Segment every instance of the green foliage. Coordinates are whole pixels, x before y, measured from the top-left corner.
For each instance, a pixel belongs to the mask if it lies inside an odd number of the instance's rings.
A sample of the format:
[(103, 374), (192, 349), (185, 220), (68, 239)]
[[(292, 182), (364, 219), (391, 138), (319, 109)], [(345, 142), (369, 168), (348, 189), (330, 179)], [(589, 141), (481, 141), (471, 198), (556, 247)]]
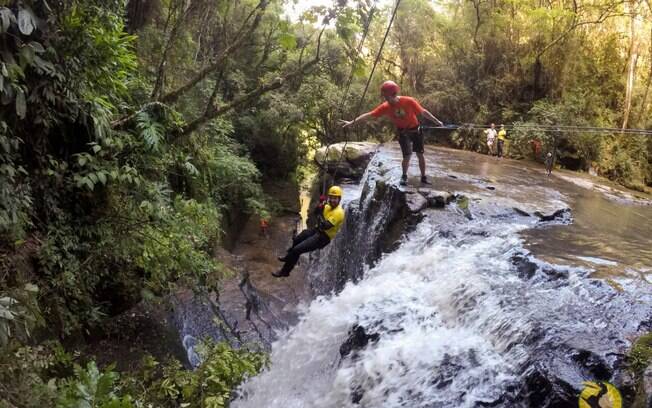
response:
[[(249, 158), (245, 147), (233, 139), (234, 129), (230, 122), (222, 119), (211, 123), (195, 137), (194, 154), (190, 156), (191, 162), (185, 161), (184, 166), (189, 177), (187, 181), (188, 189), (194, 197), (209, 199), (216, 203), (220, 203), (224, 209), (233, 209), (238, 208), (248, 213), (267, 217), (267, 201), (261, 187), (261, 173)], [(191, 163), (193, 169), (204, 169), (196, 174), (187, 170), (187, 163)]]
[(89, 362), (85, 369), (77, 365), (74, 366), (74, 376), (61, 381), (58, 390), (57, 407), (64, 408), (90, 407), (105, 408), (130, 408), (134, 407), (130, 395), (123, 398), (116, 396), (115, 384), (119, 377), (118, 374), (112, 371), (112, 367), (107, 368), (104, 372), (100, 372), (94, 362)]
[[(187, 144), (173, 141), (184, 121), (181, 115), (162, 103), (147, 103), (118, 129), (113, 122), (133, 109), (133, 99), (148, 93), (136, 69), (135, 37), (125, 34), (120, 9), (89, 2), (73, 2), (51, 9), (26, 3), (13, 9), (1, 8), (2, 37), (10, 46), (1, 56), (3, 104), (0, 126), (0, 230), (8, 262), (4, 262), (0, 293), (13, 293), (33, 283), (40, 288), (38, 302), (49, 331), (64, 336), (99, 325), (104, 317), (138, 301), (144, 291), (162, 295), (174, 289), (179, 282), (194, 286), (215, 285), (223, 270), (212, 257), (213, 246), (219, 241), (225, 213), (237, 209), (266, 215), (267, 203), (260, 184), (261, 175), (248, 156), (246, 149), (233, 140), (233, 127), (228, 119), (219, 119)], [(16, 243), (31, 237), (29, 268), (22, 274), (12, 272), (22, 250)], [(14, 327), (3, 320), (4, 338), (17, 333)], [(33, 17), (46, 29), (29, 30), (29, 21)], [(4, 314), (15, 319), (19, 314), (12, 309)]]
[(135, 399), (144, 403), (150, 403), (162, 408), (183, 406), (209, 408), (221, 408), (229, 406), (232, 390), (247, 378), (256, 374), (267, 364), (267, 355), (242, 349), (234, 349), (225, 343), (214, 344), (208, 341), (197, 348), (203, 363), (193, 371), (184, 370), (176, 360), (163, 365), (150, 358), (146, 359), (142, 372), (123, 379), (122, 384), (126, 392), (131, 393)]
[(68, 56), (65, 60), (65, 70), (75, 74), (75, 79), (79, 87), (80, 96), (88, 101), (93, 101), (114, 106), (123, 101), (130, 93), (130, 87), (133, 83), (133, 73), (136, 68), (136, 57), (133, 51), (133, 44), (136, 37), (124, 34), (124, 25), (121, 17), (117, 14), (102, 7), (90, 5), (85, 7), (81, 5), (75, 5), (66, 13), (62, 17), (57, 27), (61, 30), (58, 37), (60, 41), (57, 45), (57, 53)]
[(136, 117), (137, 129), (145, 143), (146, 147), (157, 152), (159, 150), (161, 141), (164, 137), (165, 132), (165, 128), (161, 123), (154, 121), (148, 113), (144, 111), (137, 113)]
[(7, 346), (10, 338), (16, 337), (25, 341), (36, 326), (43, 323), (36, 299), (38, 292), (38, 287), (29, 283), (20, 289), (13, 289), (6, 293), (0, 292), (0, 348)]
[[(178, 197), (170, 207), (164, 210), (168, 214), (156, 214), (160, 217), (161, 225), (152, 224), (143, 229), (142, 234), (148, 238), (143, 243), (140, 253), (135, 257), (135, 264), (145, 272), (145, 283), (148, 288), (158, 293), (165, 293), (169, 290), (173, 289), (176, 282), (188, 275), (196, 277), (191, 283), (198, 283), (205, 282), (206, 278), (218, 270), (218, 265), (210, 256), (210, 243), (217, 239), (218, 232), (219, 214), (214, 206), (199, 203), (194, 200), (184, 200)], [(151, 203), (143, 201), (140, 207), (146, 210), (158, 211), (150, 207)]]
[(73, 356), (63, 350), (60, 344), (51, 342), (45, 342), (36, 346), (13, 347), (0, 349), (0, 364), (3, 368), (0, 372), (0, 407), (16, 407), (35, 408), (55, 406), (57, 396), (56, 375), (70, 375)]
[(30, 222), (28, 214), (32, 205), (32, 199), (29, 193), (29, 185), (25, 179), (27, 173), (24, 167), (15, 163), (15, 156), (21, 144), (21, 140), (12, 136), (6, 122), (0, 121), (0, 236), (12, 241), (22, 238), (24, 234), (24, 228), (28, 226)]
[(0, 364), (8, 369), (0, 372), (0, 407), (10, 406), (33, 407), (56, 406), (62, 408), (90, 407), (107, 408), (132, 408), (150, 406), (165, 408), (185, 407), (219, 408), (228, 407), (232, 391), (245, 379), (258, 373), (267, 363), (267, 356), (261, 353), (232, 348), (224, 343), (215, 344), (208, 342), (197, 348), (203, 362), (195, 370), (187, 370), (175, 359), (162, 364), (147, 355), (144, 359), (141, 368), (133, 372), (117, 372), (113, 365), (100, 369), (93, 360), (80, 365), (78, 356), (66, 353), (58, 343), (48, 343), (35, 347), (21, 347), (13, 350), (0, 352)]

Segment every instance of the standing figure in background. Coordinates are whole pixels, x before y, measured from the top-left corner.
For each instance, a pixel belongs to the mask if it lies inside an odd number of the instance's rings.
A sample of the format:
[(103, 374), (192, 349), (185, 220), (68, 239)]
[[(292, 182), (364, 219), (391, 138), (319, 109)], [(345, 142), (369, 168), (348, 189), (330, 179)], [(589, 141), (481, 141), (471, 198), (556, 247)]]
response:
[(507, 133), (504, 124), (500, 124), (500, 129), (497, 134), (497, 154), (499, 158), (503, 157), (504, 150), (504, 146), (506, 138)]
[(554, 160), (553, 153), (549, 152), (548, 152), (545, 158), (545, 164), (546, 172), (547, 176), (550, 176), (553, 168)]
[(424, 154), (424, 137), (419, 125), (418, 114), (443, 127), (442, 122), (431, 113), (420, 105), (416, 99), (406, 96), (399, 96), (400, 89), (398, 85), (392, 81), (385, 81), (381, 87), (381, 96), (386, 100), (372, 111), (363, 114), (351, 121), (341, 120), (344, 128), (372, 117), (377, 118), (387, 116), (395, 125), (400, 147), (403, 155), (401, 185), (407, 185), (407, 176), (411, 155), (413, 151), (417, 154), (421, 176), (421, 183), (430, 184), (426, 176), (426, 164)]
[(266, 218), (261, 218), (260, 220), (259, 231), (259, 235), (267, 239), (268, 238), (268, 234), (269, 222)]
[(534, 160), (539, 160), (541, 159), (542, 145), (541, 141), (538, 139), (533, 139), (529, 141), (532, 147), (532, 151)]
[(486, 141), (489, 152), (489, 155), (494, 155), (494, 149), (495, 141), (497, 137), (497, 134), (494, 123), (491, 123), (490, 128), (486, 130), (485, 131), (486, 137)]
[(328, 191), (327, 202), (321, 202), (314, 210), (317, 220), (317, 226), (303, 231), (294, 238), (292, 247), (288, 249), (286, 255), (277, 259), (285, 264), (278, 272), (271, 273), (275, 277), (287, 277), (295, 266), (299, 259), (301, 254), (323, 248), (329, 244), (336, 235), (343, 223), (345, 218), (345, 214), (343, 209), (340, 204), (342, 196), (342, 189), (338, 186), (331, 186)]

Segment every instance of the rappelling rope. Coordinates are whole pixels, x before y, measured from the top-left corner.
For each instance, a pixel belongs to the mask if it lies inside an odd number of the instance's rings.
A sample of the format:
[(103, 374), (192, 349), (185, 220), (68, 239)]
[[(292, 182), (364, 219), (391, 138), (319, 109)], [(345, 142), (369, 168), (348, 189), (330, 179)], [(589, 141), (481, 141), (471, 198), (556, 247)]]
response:
[[(571, 126), (565, 125), (547, 125), (530, 124), (526, 125), (505, 125), (505, 129), (515, 130), (515, 129), (532, 131), (570, 133), (603, 133), (610, 134), (615, 133), (633, 135), (641, 135), (648, 136), (652, 135), (652, 129), (639, 129), (627, 128), (623, 129), (619, 128)], [(442, 126), (421, 126), (422, 129), (462, 130), (485, 130), (490, 128), (490, 126), (471, 123), (465, 123), (461, 124), (449, 124)]]
[[(374, 1), (365, 25), (361, 39), (356, 50), (356, 55), (360, 54), (368, 33), (376, 8), (376, 2)], [(355, 65), (352, 65), (347, 81), (344, 92), (342, 94), (338, 108), (341, 117), (343, 113), (344, 103), (349, 93), (354, 74)], [(325, 170), (322, 185), (322, 194), (325, 193), (326, 187), (326, 177), (328, 173), (329, 166), (328, 155), (331, 144), (330, 139), (326, 146), (324, 157)], [(345, 128), (345, 139), (348, 138)], [(338, 160), (337, 164), (340, 164)], [(336, 166), (336, 172), (337, 170), (337, 165)]]
[[(369, 17), (368, 17), (357, 49), (355, 53), (359, 56), (370, 29), (374, 14), (376, 10), (376, 3), (375, 1), (369, 12)], [(340, 100), (338, 110), (341, 117), (344, 110), (344, 102), (348, 96), (351, 88), (351, 84), (353, 81), (353, 72), (355, 68), (354, 63), (351, 67), (351, 71), (347, 80), (345, 89)], [(325, 167), (324, 171), (324, 175), (322, 179), (322, 186), (321, 193), (326, 194), (326, 178), (328, 175), (329, 164), (328, 155), (332, 143), (329, 139), (324, 152), (324, 163)], [(333, 174), (333, 181), (337, 172), (337, 168), (342, 159), (341, 154), (339, 159), (335, 165), (335, 171)], [(349, 140), (346, 127), (344, 130), (344, 140)]]
[[(397, 11), (400, 5), (401, 0), (397, 0), (389, 22), (382, 41), (376, 56), (372, 69), (368, 78), (362, 95), (358, 103), (355, 113), (354, 119), (359, 116), (368, 90), (372, 79), (376, 69), (377, 65), (380, 60), (385, 43), (397, 14)], [(344, 127), (345, 135), (345, 141), (339, 158), (337, 162), (333, 176), (333, 180), (336, 180), (339, 163), (341, 162), (346, 152), (346, 148), (349, 140), (348, 135), (348, 129)]]

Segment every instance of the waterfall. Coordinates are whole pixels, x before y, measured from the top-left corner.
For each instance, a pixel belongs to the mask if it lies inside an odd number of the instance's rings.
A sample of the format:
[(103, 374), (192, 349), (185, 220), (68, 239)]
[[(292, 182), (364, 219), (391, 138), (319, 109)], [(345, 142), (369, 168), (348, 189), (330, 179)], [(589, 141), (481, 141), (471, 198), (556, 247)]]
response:
[[(471, 210), (476, 216), (470, 221), (454, 204), (442, 210), (424, 210), (415, 225), (402, 228), (403, 233), (392, 251), (374, 258), (367, 256), (389, 230), (388, 225), (406, 215), (396, 209), (398, 192), (394, 172), (385, 172), (372, 162), (360, 199), (350, 204), (352, 217), (338, 243), (321, 255), (321, 264), (310, 273), (348, 275), (349, 280), (342, 287), (317, 297), (301, 311), (300, 321), (273, 344), (270, 368), (241, 386), (233, 407), (306, 407), (329, 408), (354, 407), (424, 407), (530, 406), (545, 407), (577, 403), (577, 391), (585, 380), (610, 380), (621, 383), (622, 355), (614, 352), (628, 346), (627, 336), (640, 330), (640, 321), (649, 317), (652, 294), (648, 287), (621, 292), (600, 280), (590, 278), (587, 269), (565, 265), (553, 265), (537, 259), (525, 249), (520, 232), (541, 224), (539, 219), (526, 215), (537, 206), (546, 210), (565, 208), (562, 194), (535, 192), (549, 198), (535, 204), (483, 193), (470, 194)], [(362, 327), (366, 336), (362, 346), (344, 352), (342, 348), (355, 327)], [(514, 212), (515, 205), (527, 211)], [(361, 224), (373, 218), (371, 225)]]

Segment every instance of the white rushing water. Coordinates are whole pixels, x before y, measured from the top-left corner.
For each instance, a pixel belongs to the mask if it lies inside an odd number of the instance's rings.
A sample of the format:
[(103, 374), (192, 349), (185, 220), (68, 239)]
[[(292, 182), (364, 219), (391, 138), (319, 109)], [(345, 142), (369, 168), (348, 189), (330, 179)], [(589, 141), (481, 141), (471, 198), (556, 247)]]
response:
[[(514, 367), (521, 363), (526, 354), (513, 344), (529, 332), (527, 320), (499, 303), (505, 299), (494, 294), (498, 284), (502, 289), (519, 280), (511, 271), (510, 256), (522, 246), (517, 234), (526, 224), (493, 224), (487, 221), (464, 222), (458, 225), (455, 234), (463, 239), (441, 238), (431, 219), (426, 218), (399, 249), (383, 258), (358, 284), (349, 284), (336, 296), (318, 298), (307, 307), (300, 322), (273, 345), (271, 369), (252, 379), (240, 389), (242, 398), (234, 403), (233, 407), (349, 407), (356, 388), (364, 390), (358, 407), (474, 406), (480, 401), (493, 401), (514, 379)], [(350, 357), (340, 361), (339, 347), (346, 340), (348, 331), (355, 323), (381, 335), (378, 341), (367, 346), (353, 362)], [(488, 236), (473, 233), (480, 230), (490, 232)], [(460, 217), (450, 210), (449, 217)]]

